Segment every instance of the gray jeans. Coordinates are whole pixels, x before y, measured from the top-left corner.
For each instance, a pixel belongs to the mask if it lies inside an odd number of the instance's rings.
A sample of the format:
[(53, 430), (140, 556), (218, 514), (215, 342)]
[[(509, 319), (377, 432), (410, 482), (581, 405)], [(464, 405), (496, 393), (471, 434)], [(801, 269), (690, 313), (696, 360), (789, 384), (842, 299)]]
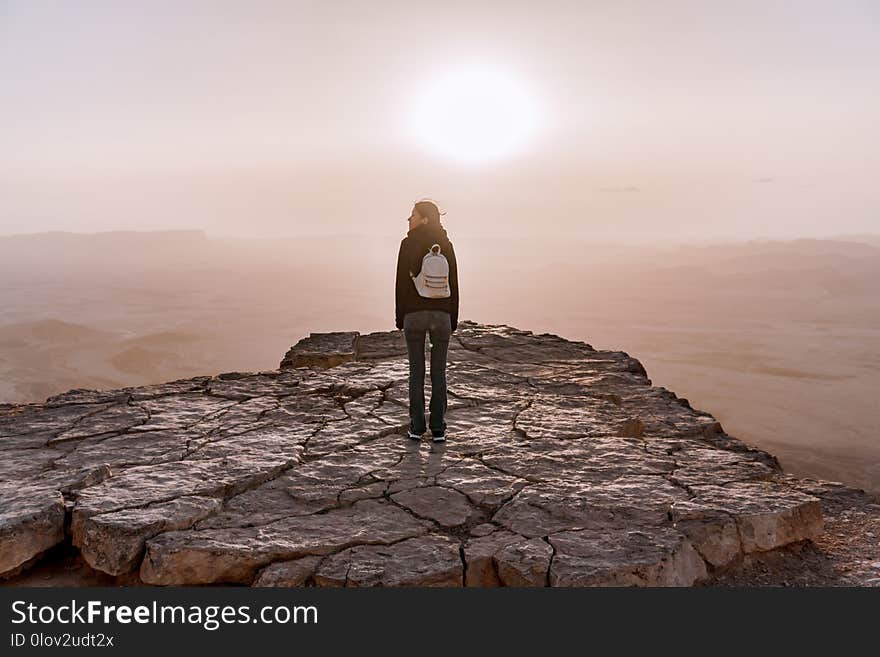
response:
[(451, 334), (451, 318), (448, 312), (437, 310), (421, 310), (405, 313), (403, 321), (404, 332), (407, 344), (409, 363), (409, 399), (410, 431), (420, 435), (426, 431), (424, 386), (425, 380), (425, 346), (426, 332), (430, 337), (430, 361), (431, 393), (429, 426), (433, 435), (442, 435), (446, 429), (447, 390), (446, 373), (448, 347)]

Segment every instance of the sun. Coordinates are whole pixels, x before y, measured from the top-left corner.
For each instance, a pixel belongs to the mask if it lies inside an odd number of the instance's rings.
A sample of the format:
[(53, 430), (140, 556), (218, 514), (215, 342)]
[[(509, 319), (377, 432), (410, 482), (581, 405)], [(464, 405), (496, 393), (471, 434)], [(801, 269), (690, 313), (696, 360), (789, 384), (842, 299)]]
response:
[(413, 115), (413, 129), (416, 139), (432, 151), (455, 161), (472, 164), (492, 162), (512, 155), (527, 143), (535, 129), (536, 111), (534, 100), (516, 80), (499, 71), (472, 68), (451, 73), (418, 90)]

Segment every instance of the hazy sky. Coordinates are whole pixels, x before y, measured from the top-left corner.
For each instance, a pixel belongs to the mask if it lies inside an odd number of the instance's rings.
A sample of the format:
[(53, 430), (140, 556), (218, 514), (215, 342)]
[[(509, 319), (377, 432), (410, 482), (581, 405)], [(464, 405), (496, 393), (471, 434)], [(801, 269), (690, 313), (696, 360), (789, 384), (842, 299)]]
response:
[(0, 234), (54, 230), (202, 228), (214, 235), (269, 236), (352, 231), (402, 235), (412, 201), (428, 195), (441, 201), (453, 237), (501, 232), (528, 237), (545, 231), (623, 241), (809, 236), (874, 231), (880, 226), (880, 2), (774, 2), (454, 2), (76, 1), (0, 0)]

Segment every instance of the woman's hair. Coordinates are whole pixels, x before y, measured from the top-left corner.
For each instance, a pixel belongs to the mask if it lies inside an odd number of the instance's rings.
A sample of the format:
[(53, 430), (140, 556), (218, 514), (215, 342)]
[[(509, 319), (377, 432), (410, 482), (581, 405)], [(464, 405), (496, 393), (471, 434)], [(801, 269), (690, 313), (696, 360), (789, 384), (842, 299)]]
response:
[(415, 208), (419, 215), (428, 219), (428, 224), (433, 225), (440, 225), (440, 216), (446, 213), (441, 213), (437, 205), (434, 201), (426, 199), (426, 200), (417, 201), (415, 204)]

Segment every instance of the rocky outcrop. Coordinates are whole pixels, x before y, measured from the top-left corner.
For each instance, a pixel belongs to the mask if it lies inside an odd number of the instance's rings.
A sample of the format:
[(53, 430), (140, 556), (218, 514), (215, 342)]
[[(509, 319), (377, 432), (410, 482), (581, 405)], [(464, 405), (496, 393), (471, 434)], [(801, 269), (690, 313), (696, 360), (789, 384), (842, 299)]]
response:
[(823, 505), (803, 482), (783, 474), (775, 458), (726, 434), (716, 419), (663, 388), (652, 385), (640, 363), (623, 352), (599, 351), (584, 343), (509, 327), (461, 321), (449, 345), (448, 444), (408, 441), (406, 350), (402, 332), (313, 334), (290, 349), (278, 370), (205, 376), (158, 385), (105, 391), (72, 390), (39, 404), (0, 405), (0, 573), (22, 571), (48, 549), (69, 540), (93, 570), (154, 585), (249, 584), (260, 586), (499, 586), (691, 585), (736, 568), (751, 557), (816, 538), (823, 530)]

